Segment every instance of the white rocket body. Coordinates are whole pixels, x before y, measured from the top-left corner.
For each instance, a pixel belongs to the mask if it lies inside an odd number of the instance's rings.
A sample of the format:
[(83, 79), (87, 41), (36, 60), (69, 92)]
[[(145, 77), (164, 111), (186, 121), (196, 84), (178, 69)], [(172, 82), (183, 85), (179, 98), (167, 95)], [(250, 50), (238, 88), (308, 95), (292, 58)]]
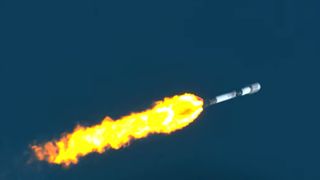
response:
[(261, 89), (261, 85), (259, 83), (255, 83), (248, 86), (244, 87), (240, 90), (238, 91), (234, 91), (224, 94), (217, 96), (209, 101), (208, 106), (219, 103), (232, 99), (236, 97), (241, 96), (248, 95), (256, 93)]

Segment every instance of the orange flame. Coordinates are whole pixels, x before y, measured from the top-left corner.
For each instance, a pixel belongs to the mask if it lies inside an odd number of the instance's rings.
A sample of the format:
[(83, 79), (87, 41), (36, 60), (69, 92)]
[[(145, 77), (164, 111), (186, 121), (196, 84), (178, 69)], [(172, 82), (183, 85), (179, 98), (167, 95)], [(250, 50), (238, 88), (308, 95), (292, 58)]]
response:
[(106, 117), (100, 124), (89, 127), (77, 126), (72, 133), (63, 135), (59, 140), (53, 140), (41, 145), (33, 145), (31, 147), (38, 159), (44, 161), (55, 164), (60, 164), (66, 166), (77, 163), (79, 158), (93, 152), (103, 153), (107, 148), (118, 149), (128, 144), (131, 139), (137, 139), (145, 137), (150, 134), (155, 134), (162, 133), (167, 134), (183, 128), (191, 123), (199, 116), (203, 109), (203, 100), (195, 95), (186, 93), (187, 94), (178, 95), (156, 102), (152, 108), (145, 111), (128, 115), (114, 121), (110, 117)]

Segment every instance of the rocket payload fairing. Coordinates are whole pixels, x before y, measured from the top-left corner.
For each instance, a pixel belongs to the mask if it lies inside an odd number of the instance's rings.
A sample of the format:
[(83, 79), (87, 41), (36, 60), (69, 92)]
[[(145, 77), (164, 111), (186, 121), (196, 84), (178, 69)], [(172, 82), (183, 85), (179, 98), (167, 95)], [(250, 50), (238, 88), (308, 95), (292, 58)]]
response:
[(214, 98), (209, 100), (209, 101), (205, 107), (206, 107), (219, 103), (235, 98), (239, 96), (249, 95), (252, 94), (256, 93), (261, 89), (261, 85), (259, 83), (255, 83), (248, 86), (244, 87), (241, 89), (237, 91), (236, 90), (228, 93), (217, 96)]

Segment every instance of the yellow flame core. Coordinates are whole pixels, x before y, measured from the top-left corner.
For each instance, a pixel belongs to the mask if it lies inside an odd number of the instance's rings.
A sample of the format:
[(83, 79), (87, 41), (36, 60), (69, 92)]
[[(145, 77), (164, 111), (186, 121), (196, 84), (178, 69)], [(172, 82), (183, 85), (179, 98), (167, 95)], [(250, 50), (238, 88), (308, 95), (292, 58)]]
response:
[(40, 160), (44, 160), (50, 163), (59, 164), (66, 166), (77, 163), (79, 158), (93, 152), (103, 153), (107, 148), (118, 149), (128, 144), (133, 139), (137, 139), (145, 137), (150, 134), (162, 133), (167, 134), (183, 128), (195, 120), (203, 110), (203, 100), (199, 97), (192, 94), (186, 93), (181, 95), (177, 95), (169, 98), (164, 98), (164, 100), (155, 102), (155, 104), (152, 108), (145, 111), (128, 115), (117, 120), (113, 120), (109, 117), (107, 117), (99, 124), (89, 127), (77, 126), (72, 133), (65, 134), (58, 140), (53, 140), (41, 145), (35, 145), (31, 146), (36, 156)]

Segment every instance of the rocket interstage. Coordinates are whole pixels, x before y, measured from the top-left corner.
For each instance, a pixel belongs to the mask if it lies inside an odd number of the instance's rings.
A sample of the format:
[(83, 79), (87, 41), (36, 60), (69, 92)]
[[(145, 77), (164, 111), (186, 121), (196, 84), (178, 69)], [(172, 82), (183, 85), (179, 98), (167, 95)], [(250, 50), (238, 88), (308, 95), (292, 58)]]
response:
[(206, 105), (203, 99), (196, 95), (190, 93), (186, 93), (170, 97), (166, 97), (162, 100), (156, 101), (152, 107), (143, 111), (130, 113), (129, 115), (123, 116), (115, 120), (107, 116), (98, 124), (91, 126), (87, 126), (77, 125), (73, 131), (68, 133), (63, 133), (59, 139), (54, 139), (44, 143), (31, 145), (31, 148), (38, 160), (47, 162), (53, 164), (59, 164), (67, 167), (73, 164), (78, 164), (78, 159), (91, 153), (103, 153), (109, 149), (114, 149), (116, 150), (127, 146), (132, 140), (144, 138), (152, 134), (169, 134), (186, 127), (197, 119), (205, 107), (232, 99), (238, 96), (242, 96), (255, 93), (259, 91), (261, 87), (259, 83), (254, 83), (239, 90), (221, 95), (209, 100), (209, 101)]
[(258, 92), (259, 90), (260, 92), (261, 87), (260, 83), (255, 83), (248, 86), (244, 87), (237, 91), (237, 90), (217, 96), (214, 98), (210, 99), (208, 103), (203, 106), (207, 107), (216, 104), (233, 99), (234, 98), (241, 96), (250, 95)]

